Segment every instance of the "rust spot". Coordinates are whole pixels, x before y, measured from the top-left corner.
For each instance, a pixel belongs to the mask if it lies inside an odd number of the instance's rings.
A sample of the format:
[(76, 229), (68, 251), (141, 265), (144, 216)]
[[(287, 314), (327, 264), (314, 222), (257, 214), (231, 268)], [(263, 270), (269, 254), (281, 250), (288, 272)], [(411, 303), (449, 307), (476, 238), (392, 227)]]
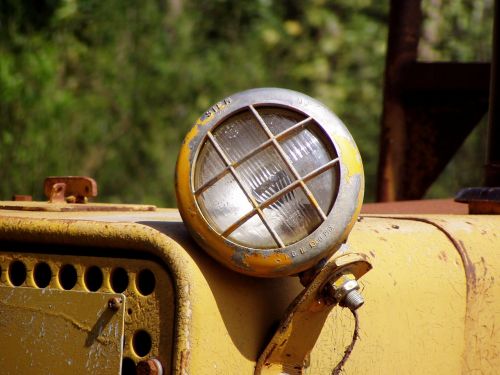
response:
[(364, 204), (361, 211), (364, 214), (464, 214), (462, 215), (468, 214), (468, 208), (466, 204), (454, 202), (453, 199), (432, 199), (430, 200), (421, 200), (371, 203)]
[(89, 177), (77, 176), (64, 176), (60, 177), (47, 177), (44, 182), (44, 189), (45, 195), (49, 198), (50, 202), (64, 203), (68, 197), (71, 201), (71, 203), (85, 203), (88, 197), (89, 198), (97, 196), (97, 185), (94, 179)]
[(448, 259), (446, 253), (443, 251), (441, 251), (439, 256), (439, 260), (440, 259), (444, 261), (447, 262)]
[(485, 258), (481, 256), (481, 264), (483, 268), (483, 277), (485, 277), (488, 272), (487, 264)]
[(14, 195), (12, 198), (13, 201), (32, 201), (32, 196), (30, 195), (22, 195), (16, 194), (18, 195)]
[[(467, 296), (476, 291), (476, 270), (475, 266), (470, 259), (465, 247), (464, 243), (460, 240), (455, 239), (451, 233), (450, 233), (442, 226), (435, 221), (428, 219), (420, 217), (392, 217), (393, 219), (406, 220), (412, 220), (425, 223), (433, 226), (443, 233), (451, 242), (453, 244), (460, 256), (465, 270), (467, 285)], [(384, 216), (381, 218), (388, 218), (388, 216)], [(468, 224), (472, 225), (469, 221)], [(372, 217), (378, 217), (377, 215)]]
[(270, 349), (268, 354), (267, 355), (265, 359), (265, 361), (264, 361), (266, 366), (270, 366), (271, 365), (271, 361), (270, 363), (269, 358), (271, 357), (277, 346), (276, 344), (273, 344), (272, 348)]
[(314, 312), (318, 312), (323, 310), (328, 306), (331, 304), (324, 300), (324, 298), (320, 298), (317, 300), (310, 306), (309, 311)]
[(160, 362), (156, 359), (148, 359), (150, 360), (145, 360), (138, 363), (136, 370), (136, 374), (139, 375), (158, 375), (163, 373), (162, 367)]
[(283, 341), (280, 345), (280, 347), (282, 347), (287, 343), (288, 339), (287, 339), (283, 340)]
[(187, 368), (188, 366), (190, 354), (190, 351), (188, 350), (183, 350), (181, 351), (180, 366), (180, 373), (182, 374), (186, 373)]
[(270, 268), (274, 268), (276, 264), (284, 265), (288, 265), (292, 263), (291, 258), (287, 254), (283, 253), (276, 253), (266, 256), (259, 253), (253, 253), (251, 254), (245, 254), (243, 258), (243, 263), (247, 265), (247, 266), (252, 265), (255, 270), (258, 271), (263, 269), (266, 270)]
[(469, 257), (465, 249), (466, 248), (463, 242), (460, 239), (458, 242), (460, 246), (457, 248), (462, 258), (467, 277), (467, 289), (468, 293), (474, 292), (476, 289), (476, 268), (475, 266)]

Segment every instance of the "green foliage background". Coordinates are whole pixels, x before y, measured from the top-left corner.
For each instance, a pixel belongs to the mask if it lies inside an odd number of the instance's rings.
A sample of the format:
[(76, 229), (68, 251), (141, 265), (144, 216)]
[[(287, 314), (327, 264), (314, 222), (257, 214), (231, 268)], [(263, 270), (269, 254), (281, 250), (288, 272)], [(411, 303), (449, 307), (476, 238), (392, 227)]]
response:
[[(178, 148), (187, 130), (209, 106), (232, 93), (254, 87), (273, 86), (299, 90), (323, 101), (343, 119), (357, 141), (363, 156), (367, 178), (367, 199), (374, 199), (383, 72), (387, 33), (388, 1), (346, 0), (229, 1), (161, 0), (140, 2), (128, 0), (0, 0), (0, 199), (10, 199), (12, 194), (32, 194), (40, 200), (43, 179), (50, 175), (90, 175), (98, 181), (101, 201), (150, 203), (166, 206), (175, 206), (173, 175)], [(423, 60), (489, 60), (492, 1), (456, 0), (426, 0), (423, 4), (426, 16), (420, 54)], [(451, 195), (456, 184), (473, 184), (480, 176), (457, 177), (464, 166), (476, 169), (482, 162), (482, 153), (478, 153), (484, 131), (480, 129), (465, 146), (465, 156), (453, 162), (429, 196)]]

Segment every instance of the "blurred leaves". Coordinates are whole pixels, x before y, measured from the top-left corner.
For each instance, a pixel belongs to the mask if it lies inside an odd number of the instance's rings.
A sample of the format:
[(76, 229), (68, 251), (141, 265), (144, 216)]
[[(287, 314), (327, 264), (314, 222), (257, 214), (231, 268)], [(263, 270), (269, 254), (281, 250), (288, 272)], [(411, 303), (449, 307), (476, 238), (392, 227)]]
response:
[[(213, 103), (237, 91), (264, 86), (284, 87), (302, 91), (324, 102), (346, 123), (356, 140), (363, 156), (367, 178), (367, 199), (373, 199), (378, 155), (379, 122), (382, 103), (382, 81), (386, 44), (388, 3), (371, 0), (301, 0), (237, 2), (226, 0), (162, 0), (142, 2), (127, 0), (3, 0), (0, 6), (0, 181), (0, 199), (9, 199), (12, 194), (32, 194), (40, 200), (43, 178), (50, 175), (90, 175), (98, 181), (101, 201), (148, 203), (175, 206), (174, 171), (178, 148), (190, 125)], [(460, 7), (449, 0), (446, 7), (437, 0), (430, 0), (425, 3), (427, 13), (437, 12), (426, 35), (425, 47), (430, 55), (457, 58), (481, 56), (482, 52), (460, 42), (442, 47), (446, 40), (442, 33), (458, 30), (464, 33), (474, 25), (473, 40), (479, 41), (486, 34), (477, 17), (488, 9), (477, 1), (459, 1)], [(462, 13), (472, 14), (471, 21), (459, 21)], [(445, 27), (447, 14), (453, 14), (453, 25)]]

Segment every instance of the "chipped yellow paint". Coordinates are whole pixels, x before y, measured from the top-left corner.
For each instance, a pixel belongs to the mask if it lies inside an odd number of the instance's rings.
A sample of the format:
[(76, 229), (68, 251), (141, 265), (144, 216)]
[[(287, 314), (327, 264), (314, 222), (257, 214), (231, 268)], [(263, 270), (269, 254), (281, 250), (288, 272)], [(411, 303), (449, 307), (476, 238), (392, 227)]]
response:
[[(183, 215), (188, 217), (183, 217), (185, 223), (189, 224), (192, 228), (207, 244), (211, 249), (215, 244), (218, 236), (205, 224), (204, 220), (201, 216), (194, 196), (191, 184), (192, 178), (191, 161), (191, 154), (197, 150), (191, 150), (191, 145), (195, 137), (199, 136), (199, 130), (198, 126), (194, 126), (188, 133), (185, 138), (181, 147), (177, 161), (176, 170), (176, 187), (177, 201), (179, 206), (179, 210)], [(234, 252), (229, 248), (225, 248), (224, 258), (229, 259), (232, 257)], [(201, 122), (201, 118), (197, 121)]]
[[(225, 263), (230, 262), (234, 254), (234, 249), (229, 246), (217, 247), (218, 242), (220, 242), (220, 235), (211, 230), (200, 213), (191, 187), (192, 174), (190, 161), (192, 152), (196, 152), (196, 150), (191, 150), (190, 145), (193, 139), (198, 136), (199, 130), (195, 125), (187, 135), (181, 147), (178, 158), (176, 168), (176, 191), (179, 210), (182, 213), (184, 222), (191, 227), (192, 231), (198, 235), (207, 245), (207, 248), (213, 256)], [(218, 251), (213, 251), (216, 247)]]
[(254, 271), (264, 274), (269, 274), (277, 268), (283, 267), (292, 263), (292, 259), (287, 254), (281, 253), (272, 253), (268, 255), (264, 253), (259, 253), (255, 252), (250, 254), (245, 254), (243, 257), (243, 263), (251, 266)]
[(342, 176), (349, 183), (353, 176), (358, 175), (360, 179), (360, 188), (356, 203), (355, 204), (355, 210), (346, 228), (345, 233), (345, 239), (351, 231), (360, 213), (363, 201), (365, 187), (363, 166), (360, 154), (355, 143), (352, 139), (340, 136), (341, 135), (335, 135), (335, 140), (340, 152), (341, 161), (347, 171), (346, 175)]
[[(359, 311), (361, 336), (345, 366), (345, 374), (424, 374), (495, 373), (500, 366), (500, 333), (497, 329), (500, 300), (499, 284), (491, 281), (500, 278), (500, 216), (436, 216), (431, 219), (447, 228), (448, 236), (431, 222), (423, 222), (410, 217), (378, 218), (364, 216), (354, 227), (348, 241), (351, 248), (368, 256), (374, 268), (360, 280), (366, 303)], [(28, 243), (35, 244), (43, 255), (55, 259), (60, 255), (51, 253), (53, 243), (63, 247), (65, 254), (69, 256), (82, 249), (104, 249), (117, 259), (131, 251), (139, 258), (152, 257), (170, 272), (175, 293), (175, 343), (172, 353), (172, 374), (253, 374), (257, 359), (266, 345), (274, 323), (282, 318), (287, 307), (302, 290), (296, 278), (261, 279), (248, 277), (228, 270), (207, 256), (192, 240), (173, 210), (159, 210), (155, 212), (133, 213), (80, 213), (0, 211), (0, 249), (2, 254), (18, 255)], [(329, 374), (339, 361), (352, 336), (353, 324), (352, 316), (344, 309), (334, 308), (321, 328), (318, 341), (311, 352), (306, 374)], [(463, 247), (466, 256), (462, 259), (452, 238)], [(2, 264), (2, 281), (6, 275), (6, 265)], [(13, 359), (26, 360), (23, 353)], [(7, 248), (16, 243), (16, 250)]]
[(361, 157), (357, 148), (353, 140), (342, 136), (335, 133), (334, 137), (336, 144), (339, 149), (339, 151), (341, 162), (345, 167), (347, 171), (347, 175), (344, 176), (348, 182), (351, 178), (351, 177), (355, 175), (363, 175), (363, 167)]
[(281, 321), (274, 335), (259, 358), (256, 367), (255, 375), (268, 375), (277, 373), (296, 374), (301, 374), (311, 350), (314, 346), (330, 312), (334, 307), (334, 303), (323, 299), (323, 289), (326, 283), (330, 281), (337, 282), (337, 277), (349, 271), (353, 279), (360, 278), (371, 269), (371, 265), (366, 261), (366, 257), (349, 251), (345, 251), (340, 257), (330, 259), (321, 270), (287, 310), (286, 315)]

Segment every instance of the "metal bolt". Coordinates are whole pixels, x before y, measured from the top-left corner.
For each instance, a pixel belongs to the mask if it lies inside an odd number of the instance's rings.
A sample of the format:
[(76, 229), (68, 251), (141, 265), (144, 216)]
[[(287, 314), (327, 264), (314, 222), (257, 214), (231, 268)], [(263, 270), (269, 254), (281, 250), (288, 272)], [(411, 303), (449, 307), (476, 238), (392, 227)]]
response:
[(112, 297), (108, 302), (108, 306), (111, 310), (116, 311), (118, 311), (120, 308), (122, 304), (122, 299), (118, 297)]
[(356, 310), (364, 304), (364, 300), (362, 296), (359, 291), (359, 285), (353, 274), (349, 273), (345, 273), (335, 280), (330, 282), (332, 296), (341, 306), (349, 308), (352, 311)]
[(152, 359), (144, 360), (139, 362), (136, 369), (136, 374), (141, 375), (163, 375), (163, 368), (160, 361), (154, 358)]
[(356, 310), (364, 304), (364, 300), (362, 296), (357, 290), (353, 290), (347, 294), (341, 304), (348, 308), (352, 311)]

